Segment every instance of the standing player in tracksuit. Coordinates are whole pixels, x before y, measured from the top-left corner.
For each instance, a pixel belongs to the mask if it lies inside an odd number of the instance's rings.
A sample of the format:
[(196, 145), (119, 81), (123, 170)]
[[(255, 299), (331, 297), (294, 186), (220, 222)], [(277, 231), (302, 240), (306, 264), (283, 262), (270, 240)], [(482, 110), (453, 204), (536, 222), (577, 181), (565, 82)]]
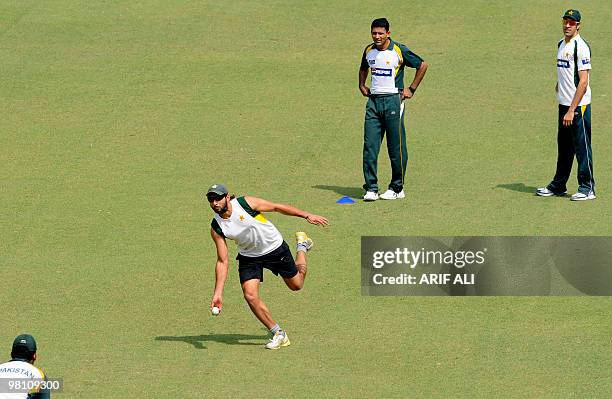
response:
[[(359, 89), (363, 96), (368, 97), (365, 116), (363, 158), (364, 188), (366, 192), (363, 198), (366, 201), (376, 201), (379, 197), (379, 190), (377, 174), (377, 161), (380, 148), (384, 135), (387, 135), (387, 147), (392, 169), (392, 178), (387, 191), (380, 195), (380, 199), (391, 200), (404, 198), (405, 194), (403, 189), (407, 160), (406, 136), (403, 118), (403, 100), (412, 98), (427, 70), (427, 63), (403, 45), (392, 40), (390, 36), (389, 23), (385, 18), (374, 19), (371, 25), (372, 44), (368, 45), (363, 52), (359, 73)], [(404, 88), (404, 66), (417, 69), (415, 76), (408, 88)], [(371, 74), (371, 88), (365, 85), (369, 70)]]
[(593, 159), (591, 143), (591, 92), (589, 84), (589, 75), (591, 68), (591, 56), (589, 46), (579, 34), (581, 19), (581, 15), (578, 10), (570, 9), (565, 12), (562, 19), (564, 38), (558, 44), (557, 63), (558, 81), (556, 89), (559, 105), (558, 128), (558, 153), (556, 173), (549, 186), (536, 189), (536, 195), (546, 197), (555, 195), (560, 196), (565, 195), (567, 191), (566, 184), (569, 178), (575, 154), (578, 165), (577, 179), (579, 184), (578, 192), (571, 196), (571, 200), (576, 201), (590, 200), (595, 199), (595, 184), (593, 174)]

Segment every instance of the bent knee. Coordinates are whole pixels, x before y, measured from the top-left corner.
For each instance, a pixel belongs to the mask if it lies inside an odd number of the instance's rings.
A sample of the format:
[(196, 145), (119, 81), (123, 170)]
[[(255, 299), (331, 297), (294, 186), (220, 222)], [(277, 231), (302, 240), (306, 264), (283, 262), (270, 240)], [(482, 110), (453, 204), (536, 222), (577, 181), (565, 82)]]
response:
[(244, 298), (248, 303), (252, 303), (257, 301), (258, 299), (259, 301), (259, 297), (257, 293), (249, 292), (244, 292)]
[(302, 282), (292, 281), (291, 280), (286, 282), (289, 289), (293, 291), (298, 291), (302, 289), (304, 284), (303, 285), (303, 280)]

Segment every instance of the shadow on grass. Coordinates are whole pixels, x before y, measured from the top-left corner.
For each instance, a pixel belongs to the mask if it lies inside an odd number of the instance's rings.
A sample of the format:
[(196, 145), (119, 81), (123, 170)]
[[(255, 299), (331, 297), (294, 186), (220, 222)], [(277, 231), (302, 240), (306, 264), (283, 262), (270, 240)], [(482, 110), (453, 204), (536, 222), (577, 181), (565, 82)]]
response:
[(311, 187), (313, 188), (323, 190), (332, 191), (342, 196), (346, 196), (354, 198), (360, 198), (364, 195), (364, 190), (359, 187), (344, 187), (340, 186), (322, 185), (316, 185)]
[[(158, 336), (154, 339), (158, 341), (183, 342), (192, 345), (196, 349), (206, 349), (205, 342), (217, 342), (229, 345), (261, 345), (268, 340), (267, 335), (256, 335), (234, 334), (207, 334), (209, 335), (185, 336)], [(261, 342), (244, 342), (242, 341), (257, 340)]]
[(513, 191), (528, 193), (535, 195), (535, 190), (536, 192), (537, 187), (529, 186), (525, 186), (525, 184), (523, 183), (513, 183), (511, 184), (499, 184), (495, 187), (497, 188), (501, 188)]

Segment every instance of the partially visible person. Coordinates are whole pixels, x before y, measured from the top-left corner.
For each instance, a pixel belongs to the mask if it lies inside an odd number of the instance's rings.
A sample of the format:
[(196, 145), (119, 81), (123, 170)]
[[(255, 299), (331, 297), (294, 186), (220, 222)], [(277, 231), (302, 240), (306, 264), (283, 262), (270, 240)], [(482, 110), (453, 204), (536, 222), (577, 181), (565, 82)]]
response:
[[(0, 399), (50, 399), (50, 391), (42, 388), (35, 382), (48, 381), (43, 371), (34, 365), (37, 358), (37, 347), (36, 342), (33, 336), (28, 334), (20, 334), (14, 340), (11, 352), (11, 360), (0, 365), (0, 375), (2, 390), (0, 393)], [(7, 393), (7, 387), (10, 380), (22, 383), (29, 381), (37, 381), (30, 384), (35, 386), (27, 393)]]

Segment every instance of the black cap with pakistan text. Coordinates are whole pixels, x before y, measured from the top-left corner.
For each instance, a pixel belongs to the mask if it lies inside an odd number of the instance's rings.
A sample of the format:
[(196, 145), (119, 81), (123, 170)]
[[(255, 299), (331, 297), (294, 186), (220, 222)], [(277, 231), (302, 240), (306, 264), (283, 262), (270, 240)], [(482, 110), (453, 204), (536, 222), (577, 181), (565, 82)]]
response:
[(31, 360), (32, 356), (37, 350), (36, 342), (33, 336), (26, 334), (21, 334), (14, 339), (12, 347), (11, 356), (13, 359), (26, 360)]
[(579, 11), (574, 9), (568, 9), (563, 16), (563, 19), (571, 19), (577, 22), (580, 22), (581, 20), (581, 15)]
[(206, 194), (207, 196), (212, 193), (214, 194), (221, 195), (227, 195), (228, 191), (225, 185), (221, 184), (212, 184), (208, 189)]

